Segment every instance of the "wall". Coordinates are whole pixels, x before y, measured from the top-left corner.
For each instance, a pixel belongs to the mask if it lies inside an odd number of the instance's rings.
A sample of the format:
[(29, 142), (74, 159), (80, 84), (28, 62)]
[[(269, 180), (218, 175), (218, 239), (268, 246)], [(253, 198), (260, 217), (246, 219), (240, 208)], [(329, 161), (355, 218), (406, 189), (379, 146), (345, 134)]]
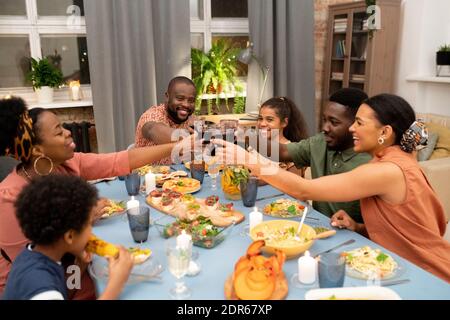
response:
[(406, 78), (416, 76), (426, 76), (431, 77), (435, 76), (435, 53), (440, 45), (446, 43), (450, 43), (450, 1), (446, 0), (403, 0), (402, 7), (401, 35), (398, 56), (398, 64), (396, 84), (395, 92), (410, 102), (417, 112), (428, 113), (432, 113), (450, 116), (450, 83), (440, 83), (408, 81)]

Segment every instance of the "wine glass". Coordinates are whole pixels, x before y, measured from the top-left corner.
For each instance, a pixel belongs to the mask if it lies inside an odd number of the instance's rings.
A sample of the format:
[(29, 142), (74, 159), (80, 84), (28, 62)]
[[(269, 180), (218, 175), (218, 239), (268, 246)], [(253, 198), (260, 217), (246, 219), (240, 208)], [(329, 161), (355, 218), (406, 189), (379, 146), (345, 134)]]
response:
[(211, 190), (216, 191), (217, 189), (217, 178), (219, 174), (220, 169), (220, 165), (218, 162), (218, 158), (214, 156), (213, 156), (208, 159), (207, 167), (208, 165), (208, 174), (211, 179)]
[(192, 253), (192, 246), (184, 247), (179, 246), (174, 242), (168, 242), (166, 253), (168, 260), (168, 268), (170, 272), (176, 279), (176, 286), (169, 291), (171, 298), (178, 300), (182, 300), (186, 299), (190, 297), (192, 292), (184, 283), (182, 279), (187, 273), (188, 271)]

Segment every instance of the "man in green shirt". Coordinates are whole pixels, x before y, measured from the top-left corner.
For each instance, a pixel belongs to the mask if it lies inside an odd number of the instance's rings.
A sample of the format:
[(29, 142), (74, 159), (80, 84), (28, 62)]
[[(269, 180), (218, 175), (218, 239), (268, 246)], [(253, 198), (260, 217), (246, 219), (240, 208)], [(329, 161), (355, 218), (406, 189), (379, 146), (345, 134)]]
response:
[[(360, 90), (352, 88), (345, 88), (338, 91), (331, 96), (328, 104), (323, 111), (322, 120), (322, 132), (316, 135), (302, 141), (285, 145), (280, 145), (280, 161), (293, 161), (297, 167), (311, 167), (311, 175), (313, 179), (328, 175), (337, 174), (349, 171), (362, 164), (366, 163), (371, 159), (370, 155), (363, 153), (358, 154), (353, 151), (354, 144), (352, 135), (349, 131), (349, 127), (353, 124), (357, 110), (364, 100), (368, 98), (367, 94)], [(359, 201), (333, 203), (327, 202), (313, 202), (314, 209), (330, 217), (339, 210), (343, 210), (351, 216), (356, 222), (363, 223), (362, 219)]]

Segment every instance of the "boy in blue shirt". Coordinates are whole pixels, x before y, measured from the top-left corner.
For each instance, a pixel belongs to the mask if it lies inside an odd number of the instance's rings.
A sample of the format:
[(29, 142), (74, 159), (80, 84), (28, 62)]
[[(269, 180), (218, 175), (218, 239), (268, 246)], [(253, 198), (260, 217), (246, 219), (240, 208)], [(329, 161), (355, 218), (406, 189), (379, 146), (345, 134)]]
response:
[[(68, 290), (61, 261), (62, 257), (67, 253), (80, 257), (87, 263), (90, 258), (85, 249), (92, 232), (92, 221), (94, 213), (94, 208), (98, 198), (96, 189), (76, 176), (51, 175), (36, 179), (23, 189), (16, 202), (16, 214), (24, 235), (31, 241), (15, 260), (11, 269), (3, 296), (4, 300), (23, 300), (27, 299), (52, 300), (60, 300), (67, 299)], [(134, 262), (128, 252), (121, 246), (118, 258), (110, 258), (110, 276), (106, 289), (99, 299), (114, 299), (118, 297), (129, 275)]]

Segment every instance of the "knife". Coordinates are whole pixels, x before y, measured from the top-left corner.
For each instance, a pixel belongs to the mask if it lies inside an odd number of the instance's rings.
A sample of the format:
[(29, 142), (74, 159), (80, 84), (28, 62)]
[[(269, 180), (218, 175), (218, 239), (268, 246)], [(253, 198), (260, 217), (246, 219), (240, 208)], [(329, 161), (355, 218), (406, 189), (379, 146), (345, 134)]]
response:
[(269, 199), (277, 197), (282, 196), (285, 194), (283, 193), (279, 193), (281, 194), (277, 194), (263, 197), (256, 199), (256, 201), (260, 201)]
[(314, 259), (315, 258), (321, 255), (332, 251), (343, 246), (345, 246), (353, 243), (357, 240), (351, 239), (345, 242), (340, 244), (325, 251), (319, 253), (315, 255), (314, 254)]

